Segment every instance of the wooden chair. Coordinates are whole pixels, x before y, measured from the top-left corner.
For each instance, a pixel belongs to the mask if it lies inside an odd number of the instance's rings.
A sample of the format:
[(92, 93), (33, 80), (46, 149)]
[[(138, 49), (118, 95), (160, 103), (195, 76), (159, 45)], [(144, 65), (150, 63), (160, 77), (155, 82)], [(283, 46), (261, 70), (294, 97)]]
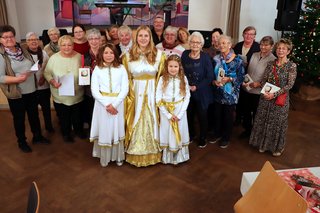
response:
[(28, 200), (27, 213), (37, 213), (39, 212), (40, 200), (40, 196), (39, 191), (37, 185), (35, 181), (33, 181), (30, 188)]
[(306, 213), (308, 206), (307, 202), (293, 189), (286, 183), (282, 179), (277, 173), (274, 169), (268, 160), (264, 165), (257, 178), (253, 184), (248, 191), (243, 197), (238, 200), (234, 206), (235, 213), (289, 213)]

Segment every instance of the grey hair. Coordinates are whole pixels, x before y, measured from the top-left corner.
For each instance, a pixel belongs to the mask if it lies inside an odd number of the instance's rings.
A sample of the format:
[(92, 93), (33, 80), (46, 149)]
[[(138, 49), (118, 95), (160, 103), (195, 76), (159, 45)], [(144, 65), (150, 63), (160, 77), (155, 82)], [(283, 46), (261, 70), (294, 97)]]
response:
[(38, 33), (32, 32), (28, 32), (26, 35), (26, 40), (30, 38), (31, 36), (35, 36), (35, 37), (39, 38), (37, 34)]
[(132, 30), (129, 26), (125, 25), (123, 25), (119, 27), (118, 30), (118, 36), (120, 36), (120, 33), (124, 32), (128, 32), (130, 35), (131, 37), (132, 35)]
[(174, 33), (176, 38), (177, 38), (178, 30), (179, 29), (173, 26), (167, 26), (166, 29), (165, 29), (163, 34), (164, 34), (165, 37), (166, 33), (171, 32), (173, 32)]
[(227, 40), (232, 46), (232, 38), (229, 36), (225, 35), (221, 35), (218, 40), (219, 43), (222, 39), (223, 39)]
[(192, 33), (189, 38), (188, 42), (189, 44), (193, 37), (196, 37), (200, 39), (201, 45), (202, 46), (203, 46), (205, 42), (203, 36), (200, 32), (196, 31)]
[(57, 27), (53, 27), (49, 29), (48, 30), (48, 35), (51, 35), (49, 34), (53, 32), (58, 34), (59, 36), (60, 34), (60, 32), (58, 28)]
[(88, 39), (92, 37), (96, 36), (100, 38), (101, 37), (101, 33), (100, 30), (96, 29), (97, 28), (93, 28), (89, 30), (88, 29), (86, 34), (87, 38)]

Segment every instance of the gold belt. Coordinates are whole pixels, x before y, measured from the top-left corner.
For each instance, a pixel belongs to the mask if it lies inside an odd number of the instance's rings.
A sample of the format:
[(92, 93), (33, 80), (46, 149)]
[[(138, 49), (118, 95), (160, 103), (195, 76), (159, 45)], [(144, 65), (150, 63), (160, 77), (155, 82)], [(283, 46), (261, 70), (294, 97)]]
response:
[(100, 94), (103, 96), (114, 97), (116, 97), (120, 94), (118, 93), (109, 93), (100, 91)]
[(135, 80), (150, 80), (155, 79), (155, 76), (146, 74), (143, 75), (134, 77), (132, 78)]

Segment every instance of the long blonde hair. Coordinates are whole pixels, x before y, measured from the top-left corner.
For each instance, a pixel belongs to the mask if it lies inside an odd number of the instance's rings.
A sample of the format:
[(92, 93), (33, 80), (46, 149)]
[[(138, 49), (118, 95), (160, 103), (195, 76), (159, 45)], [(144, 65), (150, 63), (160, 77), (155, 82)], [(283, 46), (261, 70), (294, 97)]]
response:
[[(130, 56), (130, 61), (134, 61), (138, 60), (141, 54), (143, 54), (145, 55), (148, 62), (148, 63), (153, 65), (154, 64), (156, 60), (157, 50), (154, 44), (152, 37), (151, 31), (149, 27), (144, 25), (142, 25), (137, 28), (137, 29), (135, 37), (132, 48), (131, 49), (129, 52)], [(148, 52), (142, 53), (142, 52), (137, 41), (138, 36), (141, 30), (144, 30), (148, 32), (150, 39), (148, 46), (146, 47), (147, 51)]]
[(165, 62), (164, 71), (162, 77), (163, 81), (162, 88), (163, 93), (164, 93), (169, 83), (170, 75), (169, 71), (168, 70), (168, 65), (170, 61), (174, 61), (178, 62), (179, 66), (179, 71), (177, 75), (180, 80), (179, 90), (180, 92), (178, 93), (182, 96), (185, 96), (186, 94), (186, 86), (185, 77), (183, 69), (181, 62), (181, 58), (177, 55), (173, 54), (175, 55), (170, 55)]

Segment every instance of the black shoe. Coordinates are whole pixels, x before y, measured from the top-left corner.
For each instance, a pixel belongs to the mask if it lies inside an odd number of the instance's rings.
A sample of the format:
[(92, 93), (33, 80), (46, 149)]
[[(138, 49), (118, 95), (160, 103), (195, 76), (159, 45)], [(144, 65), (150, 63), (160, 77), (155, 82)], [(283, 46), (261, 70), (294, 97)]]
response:
[(18, 145), (20, 149), (21, 150), (25, 153), (29, 153), (33, 151), (32, 150), (29, 145), (25, 142), (23, 143), (19, 143)]
[(65, 135), (67, 136), (63, 136), (63, 139), (65, 143), (74, 143), (74, 140), (72, 136), (70, 135)]
[(239, 139), (246, 139), (250, 137), (251, 133), (252, 132), (246, 130), (244, 131), (239, 135)]
[(213, 138), (209, 140), (209, 143), (213, 144), (221, 140), (221, 137), (213, 137)]
[(229, 141), (220, 141), (219, 145), (221, 149), (222, 148), (227, 148), (229, 144)]
[(50, 144), (51, 143), (50, 140), (49, 140), (46, 138), (42, 136), (37, 136), (39, 137), (33, 137), (32, 142), (34, 144)]
[(199, 148), (204, 148), (208, 145), (207, 144), (205, 140), (201, 140), (198, 145)]

